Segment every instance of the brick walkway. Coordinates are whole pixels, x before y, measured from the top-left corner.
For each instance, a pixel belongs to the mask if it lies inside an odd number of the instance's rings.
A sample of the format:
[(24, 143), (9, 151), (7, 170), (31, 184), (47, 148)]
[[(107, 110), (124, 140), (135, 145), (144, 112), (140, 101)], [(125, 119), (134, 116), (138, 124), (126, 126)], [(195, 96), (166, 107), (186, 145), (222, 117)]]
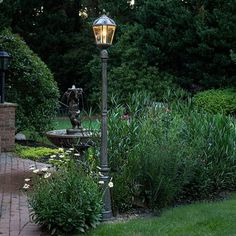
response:
[(36, 168), (40, 168), (46, 165), (45, 164), (37, 163), (33, 161), (20, 159), (9, 153), (1, 153), (0, 156), (0, 236), (39, 236), (46, 235), (41, 232), (39, 227), (30, 221), (29, 213), (29, 209), (25, 193), (21, 189), (24, 184), (24, 179), (29, 177), (33, 175), (29, 170), (30, 165), (36, 165)]

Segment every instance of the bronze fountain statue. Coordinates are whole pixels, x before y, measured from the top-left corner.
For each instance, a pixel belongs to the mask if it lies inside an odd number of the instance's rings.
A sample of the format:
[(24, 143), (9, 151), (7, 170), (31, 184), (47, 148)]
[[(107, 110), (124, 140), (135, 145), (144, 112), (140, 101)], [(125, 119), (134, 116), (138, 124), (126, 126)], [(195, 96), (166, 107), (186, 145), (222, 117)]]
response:
[(62, 101), (64, 101), (67, 103), (59, 102), (63, 105), (67, 107), (68, 107), (68, 116), (69, 116), (72, 127), (73, 130), (69, 130), (69, 132), (76, 132), (77, 129), (81, 129), (81, 122), (79, 119), (80, 110), (79, 109), (79, 105), (80, 97), (82, 100), (83, 89), (81, 88), (76, 88), (73, 84), (72, 88), (68, 88), (68, 90), (64, 93), (62, 97)]
[(82, 152), (87, 148), (92, 145), (94, 145), (94, 143), (92, 139), (94, 139), (94, 133), (92, 130), (88, 129), (84, 129), (81, 124), (81, 121), (79, 117), (80, 113), (80, 102), (83, 98), (83, 89), (81, 88), (77, 88), (74, 85), (70, 88), (64, 93), (60, 102), (62, 105), (68, 108), (68, 115), (72, 126), (73, 127), (68, 129), (56, 130), (48, 131), (46, 134), (49, 140), (54, 144), (59, 147), (63, 147), (67, 148), (70, 147), (75, 147), (81, 151)]

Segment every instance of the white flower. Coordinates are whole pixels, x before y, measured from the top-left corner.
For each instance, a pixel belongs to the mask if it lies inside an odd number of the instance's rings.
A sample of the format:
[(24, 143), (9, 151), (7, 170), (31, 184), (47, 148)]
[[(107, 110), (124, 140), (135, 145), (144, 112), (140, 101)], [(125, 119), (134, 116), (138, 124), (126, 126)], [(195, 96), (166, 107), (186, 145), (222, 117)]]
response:
[(64, 149), (62, 148), (58, 148), (59, 153), (60, 152), (64, 152)]
[(48, 167), (45, 167), (41, 168), (42, 173), (43, 172), (46, 172), (48, 169)]
[(105, 176), (100, 172), (98, 172), (99, 176)]
[(73, 151), (70, 150), (67, 150), (66, 153), (69, 154)]
[(27, 189), (31, 186), (29, 184), (24, 184), (23, 189)]
[(114, 185), (113, 182), (109, 182), (108, 185), (111, 189)]
[(64, 158), (66, 156), (62, 155), (59, 155), (59, 158)]
[(104, 184), (104, 181), (100, 181), (97, 183), (101, 184)]
[(74, 151), (74, 148), (69, 148), (70, 151)]
[(79, 153), (75, 153), (74, 156), (76, 157), (80, 157), (80, 154)]
[(57, 157), (55, 156), (57, 155), (51, 155), (50, 158), (52, 158), (52, 159)]
[(39, 173), (40, 170), (38, 169), (34, 169), (33, 172), (34, 173), (36, 174)]
[(25, 181), (25, 182), (29, 182), (31, 179), (30, 178), (26, 178)]
[(101, 170), (101, 167), (97, 166), (97, 169)]
[(51, 173), (48, 172), (44, 174), (44, 178), (47, 178), (51, 176)]

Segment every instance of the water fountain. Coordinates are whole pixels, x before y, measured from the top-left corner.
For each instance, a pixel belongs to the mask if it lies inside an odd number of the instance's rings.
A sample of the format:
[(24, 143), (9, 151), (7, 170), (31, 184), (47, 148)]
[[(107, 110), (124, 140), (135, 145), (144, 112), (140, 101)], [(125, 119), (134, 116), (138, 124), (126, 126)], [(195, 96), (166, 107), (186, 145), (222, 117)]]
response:
[(72, 88), (68, 88), (68, 90), (63, 95), (60, 103), (63, 105), (68, 108), (68, 116), (69, 116), (72, 127), (73, 128), (65, 129), (48, 131), (46, 134), (47, 138), (55, 145), (59, 147), (69, 148), (70, 147), (76, 147), (79, 151), (83, 152), (85, 150), (89, 147), (94, 145), (94, 140), (98, 137), (93, 130), (89, 129), (84, 129), (81, 124), (79, 117), (80, 112), (79, 107), (80, 100), (82, 99), (83, 93), (83, 89), (81, 88), (76, 88), (73, 84)]

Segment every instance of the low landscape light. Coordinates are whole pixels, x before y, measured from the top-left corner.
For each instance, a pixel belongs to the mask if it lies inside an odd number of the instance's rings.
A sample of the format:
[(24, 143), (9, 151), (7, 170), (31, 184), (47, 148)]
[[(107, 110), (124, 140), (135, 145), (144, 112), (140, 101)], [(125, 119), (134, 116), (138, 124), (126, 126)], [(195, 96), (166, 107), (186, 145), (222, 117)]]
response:
[(9, 54), (5, 51), (0, 51), (0, 71), (7, 71), (9, 67), (11, 58)]
[(11, 58), (11, 56), (5, 51), (0, 51), (0, 103), (4, 103), (5, 101), (5, 73), (8, 69), (10, 64)]

